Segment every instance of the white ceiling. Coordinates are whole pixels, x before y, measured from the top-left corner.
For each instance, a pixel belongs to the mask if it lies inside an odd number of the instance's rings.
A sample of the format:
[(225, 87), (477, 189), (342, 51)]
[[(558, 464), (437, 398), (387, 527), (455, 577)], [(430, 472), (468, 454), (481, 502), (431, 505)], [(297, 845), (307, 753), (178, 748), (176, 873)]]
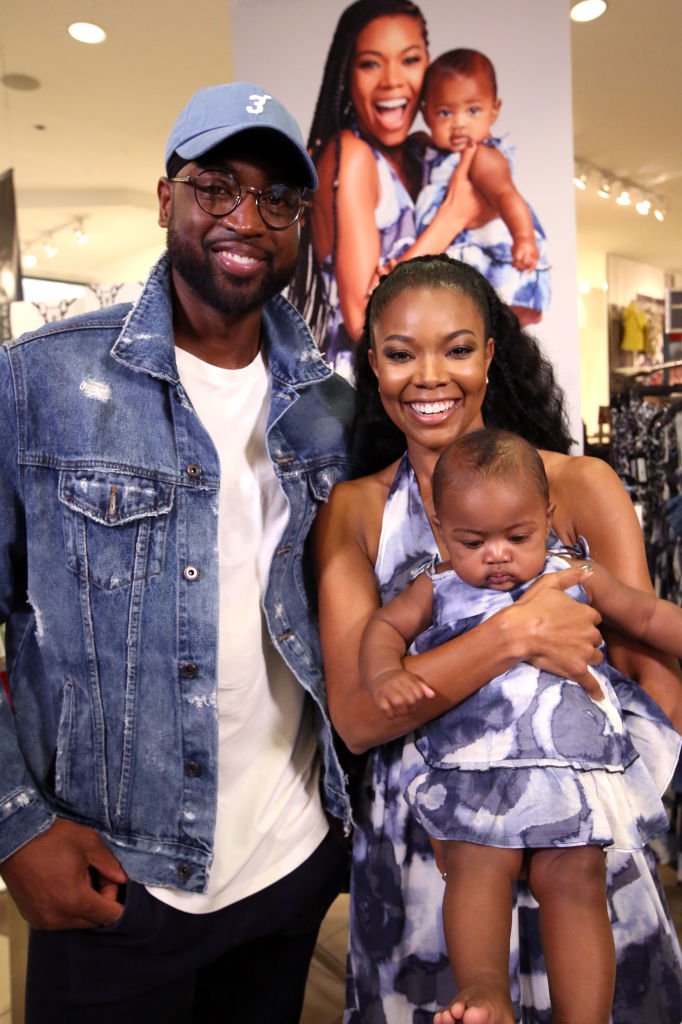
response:
[[(228, 0), (207, 0), (195, 6), (185, 0), (116, 0), (105, 5), (99, 0), (0, 0), (0, 74), (33, 75), (42, 85), (34, 91), (20, 91), (0, 85), (0, 169), (14, 167), (20, 234), (24, 249), (45, 232), (82, 216), (91, 240), (84, 246), (75, 246), (70, 227), (53, 234), (60, 253), (49, 261), (35, 244), (40, 263), (30, 274), (73, 280), (106, 282), (118, 279), (117, 268), (132, 253), (139, 254), (141, 267), (148, 267), (165, 240), (156, 223), (155, 183), (162, 170), (162, 154), (172, 119), (195, 89), (231, 78), (231, 51)], [(682, 63), (679, 48), (682, 31), (682, 4), (677, 0), (611, 0), (607, 13), (595, 23), (572, 26), (574, 81), (574, 135), (576, 156), (664, 196), (668, 211), (664, 224), (598, 199), (594, 189), (575, 195), (580, 243), (682, 274)], [(65, 29), (74, 20), (96, 21), (107, 29), (107, 43), (88, 47), (71, 40)], [(536, 0), (567, 4), (568, 0)]]

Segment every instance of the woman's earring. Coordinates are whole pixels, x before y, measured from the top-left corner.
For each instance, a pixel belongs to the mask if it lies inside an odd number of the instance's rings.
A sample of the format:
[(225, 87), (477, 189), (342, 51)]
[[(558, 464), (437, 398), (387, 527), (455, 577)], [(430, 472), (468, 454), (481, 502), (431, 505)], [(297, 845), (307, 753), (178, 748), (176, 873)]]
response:
[(489, 383), (489, 378), (487, 374), (486, 375), (485, 381), (486, 385)]

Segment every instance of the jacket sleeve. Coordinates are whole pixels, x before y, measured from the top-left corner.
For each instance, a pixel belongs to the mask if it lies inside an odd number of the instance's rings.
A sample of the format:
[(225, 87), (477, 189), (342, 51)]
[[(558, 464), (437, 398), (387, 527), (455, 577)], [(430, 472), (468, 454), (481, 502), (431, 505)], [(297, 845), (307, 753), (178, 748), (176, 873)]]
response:
[[(19, 607), (25, 607), (27, 570), (25, 518), (19, 477), (17, 404), (8, 349), (0, 346), (0, 623), (7, 623)], [(0, 686), (0, 861), (5, 859), (37, 834), (52, 825), (55, 816), (42, 798), (26, 765), (19, 746), (12, 709), (4, 689)]]

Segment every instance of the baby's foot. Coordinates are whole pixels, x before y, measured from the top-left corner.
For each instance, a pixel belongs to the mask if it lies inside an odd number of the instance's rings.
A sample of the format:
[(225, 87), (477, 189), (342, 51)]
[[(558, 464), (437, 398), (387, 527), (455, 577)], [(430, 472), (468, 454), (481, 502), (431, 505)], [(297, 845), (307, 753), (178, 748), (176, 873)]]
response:
[(496, 975), (479, 975), (460, 991), (451, 1005), (435, 1013), (434, 1024), (489, 1024), (514, 1024), (514, 1015), (506, 981), (501, 981)]

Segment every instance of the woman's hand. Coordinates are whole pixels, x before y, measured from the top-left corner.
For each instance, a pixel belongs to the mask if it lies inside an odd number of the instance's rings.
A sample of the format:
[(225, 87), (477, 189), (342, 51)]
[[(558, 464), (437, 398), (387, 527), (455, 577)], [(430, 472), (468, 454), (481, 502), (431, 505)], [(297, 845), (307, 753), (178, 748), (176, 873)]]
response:
[(518, 611), (518, 628), (525, 632), (530, 649), (525, 659), (538, 668), (579, 682), (595, 700), (603, 699), (603, 694), (594, 676), (587, 671), (588, 665), (598, 665), (602, 660), (601, 646), (602, 638), (597, 626), (602, 621), (599, 613), (589, 605), (577, 602), (563, 592), (570, 587), (580, 584), (585, 576), (584, 568), (577, 567), (546, 575), (532, 585), (510, 611)]
[(470, 169), (477, 152), (477, 145), (472, 142), (461, 154), (460, 160), (451, 177), (443, 202), (437, 210), (432, 220), (424, 229), (415, 242), (400, 258), (399, 263), (418, 255), (437, 254), (446, 251), (456, 236), (466, 228), (479, 222), (487, 209), (487, 203), (470, 180)]

